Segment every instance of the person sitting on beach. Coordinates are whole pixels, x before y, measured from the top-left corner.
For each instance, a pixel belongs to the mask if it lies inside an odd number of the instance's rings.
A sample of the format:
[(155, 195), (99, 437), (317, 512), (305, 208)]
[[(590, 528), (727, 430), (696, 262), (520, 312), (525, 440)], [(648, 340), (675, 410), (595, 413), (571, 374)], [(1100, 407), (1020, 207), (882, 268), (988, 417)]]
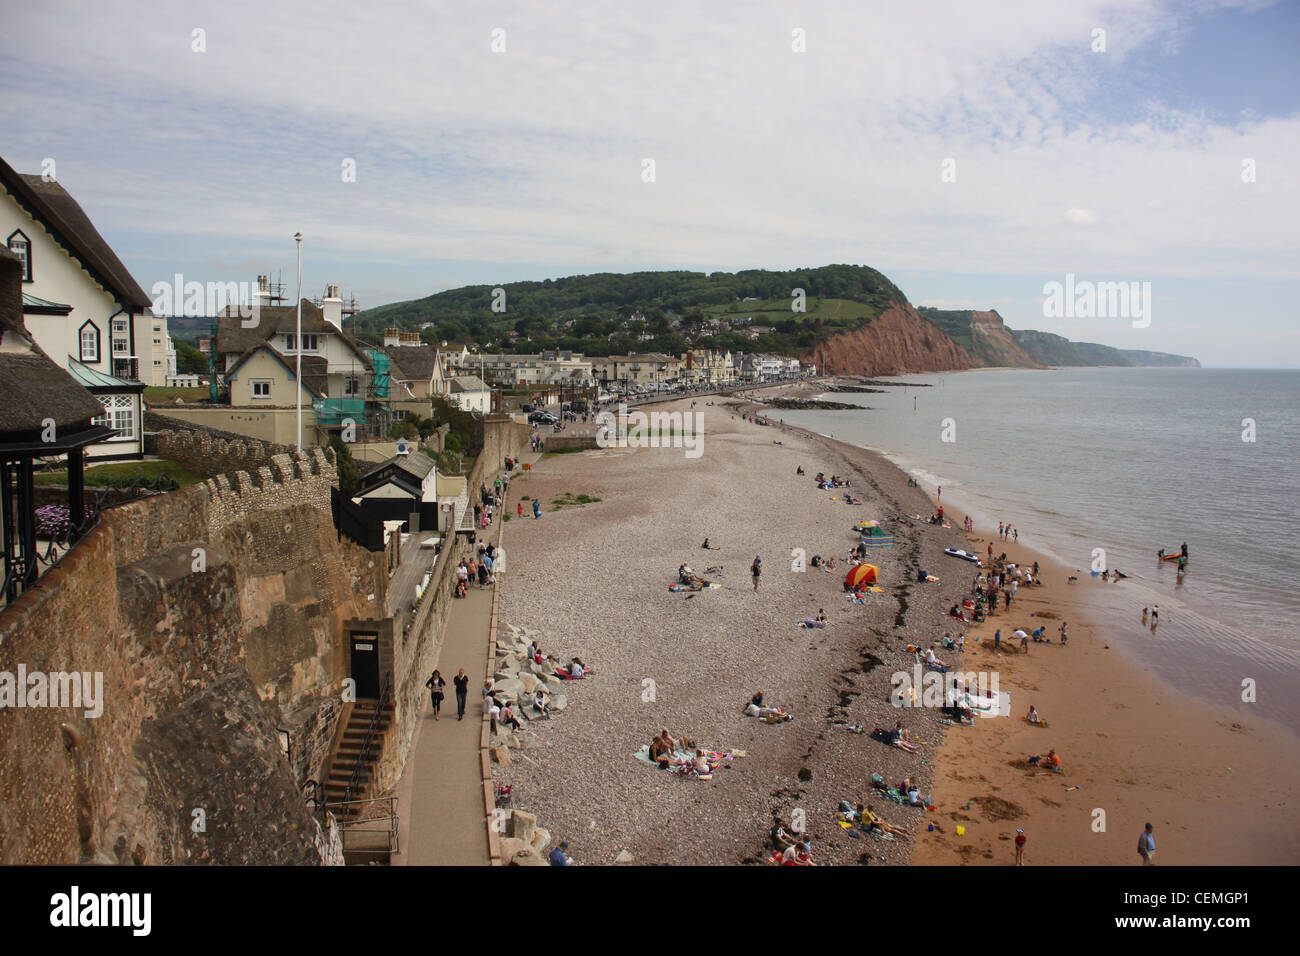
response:
[(781, 866), (813, 866), (810, 841), (806, 840), (789, 847), (784, 851)]
[(891, 743), (897, 747), (911, 753), (917, 753), (916, 748), (907, 741), (907, 732), (902, 726), (900, 720), (890, 734)]
[(924, 806), (920, 795), (919, 788), (916, 784), (909, 781), (909, 785), (906, 789), (900, 790), (908, 796), (909, 805), (914, 806)]
[(702, 749), (696, 749), (693, 764), (695, 773), (702, 776), (711, 774), (716, 768), (719, 762), (706, 756)]
[(824, 625), (827, 623), (827, 617), (824, 611), (824, 608), (820, 608), (814, 620), (818, 623)]
[(925, 663), (928, 667), (947, 670), (950, 665), (938, 659), (935, 654), (935, 647), (932, 643), (925, 653)]
[(770, 834), (774, 851), (778, 853), (783, 853), (788, 848), (795, 845), (797, 841), (788, 833), (784, 826), (783, 821), (778, 818), (773, 827)]
[(796, 470), (796, 475), (804, 475), (805, 473), (801, 466), (798, 466)]
[(542, 690), (538, 688), (535, 693), (533, 701), (533, 706), (539, 713), (541, 717), (549, 719), (551, 715)]
[(569, 675), (569, 679), (573, 680), (582, 679), (588, 675), (589, 669), (579, 658), (575, 657), (570, 663), (568, 669)]
[(652, 761), (658, 764), (660, 768), (667, 768), (675, 762), (672, 755), (673, 749), (664, 739), (664, 735), (660, 734), (653, 739), (649, 751), (649, 756)]
[(502, 721), (509, 725), (515, 730), (519, 730), (522, 726), (514, 712), (513, 705), (507, 702), (500, 707), (500, 717)]
[(1046, 766), (1052, 769), (1060, 769), (1062, 765), (1059, 755), (1053, 750), (1050, 749), (1045, 761)]
[(1026, 718), (1027, 722), (1033, 724), (1037, 724), (1040, 722), (1040, 718), (1035, 706), (1031, 705)]

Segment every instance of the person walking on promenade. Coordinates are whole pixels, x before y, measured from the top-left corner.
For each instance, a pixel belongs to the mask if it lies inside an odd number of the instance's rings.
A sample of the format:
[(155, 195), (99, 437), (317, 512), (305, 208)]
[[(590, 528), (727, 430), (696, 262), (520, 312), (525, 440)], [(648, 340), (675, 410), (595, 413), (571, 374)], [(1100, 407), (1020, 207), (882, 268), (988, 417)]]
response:
[(442, 701), (444, 697), (445, 680), (441, 676), (439, 670), (435, 669), (425, 686), (429, 688), (431, 692), (431, 702), (434, 716), (436, 720), (440, 719), (439, 715)]
[(1144, 831), (1140, 834), (1138, 844), (1138, 852), (1143, 860), (1143, 866), (1149, 866), (1154, 865), (1153, 856), (1154, 858), (1155, 846), (1152, 824), (1148, 822), (1145, 826)]
[(755, 592), (758, 590), (761, 576), (761, 558), (757, 554), (751, 567), (751, 572), (753, 583), (753, 588)]
[(1023, 829), (1017, 829), (1017, 835), (1015, 839), (1015, 866), (1024, 866), (1024, 855), (1027, 838)]
[(467, 699), (467, 695), (469, 679), (462, 667), (453, 680), (457, 702), (458, 720), (463, 720)]

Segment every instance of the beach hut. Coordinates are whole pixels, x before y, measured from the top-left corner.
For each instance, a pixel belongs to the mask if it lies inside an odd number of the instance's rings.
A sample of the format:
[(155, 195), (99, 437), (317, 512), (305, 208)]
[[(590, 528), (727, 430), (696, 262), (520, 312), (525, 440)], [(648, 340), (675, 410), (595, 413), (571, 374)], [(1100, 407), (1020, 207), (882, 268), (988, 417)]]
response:
[(878, 567), (870, 564), (862, 564), (849, 570), (844, 582), (846, 589), (855, 589), (877, 583)]

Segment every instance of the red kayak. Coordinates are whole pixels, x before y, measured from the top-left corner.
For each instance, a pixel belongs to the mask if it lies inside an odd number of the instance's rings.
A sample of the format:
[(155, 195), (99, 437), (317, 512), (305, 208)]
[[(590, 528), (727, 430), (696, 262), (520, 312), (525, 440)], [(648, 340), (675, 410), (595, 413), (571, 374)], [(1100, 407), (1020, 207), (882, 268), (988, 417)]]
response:
[(1177, 552), (1176, 553), (1163, 555), (1160, 560), (1170, 561), (1172, 560), (1175, 561), (1180, 559), (1181, 554)]

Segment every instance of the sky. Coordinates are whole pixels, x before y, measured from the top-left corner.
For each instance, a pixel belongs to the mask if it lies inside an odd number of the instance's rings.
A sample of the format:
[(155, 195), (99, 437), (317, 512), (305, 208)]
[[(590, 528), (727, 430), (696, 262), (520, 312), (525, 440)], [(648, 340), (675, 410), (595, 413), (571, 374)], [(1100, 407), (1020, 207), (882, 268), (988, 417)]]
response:
[[(917, 305), (998, 310), (1013, 328), (1037, 328), (1085, 341), (1193, 355), (1209, 366), (1300, 367), (1300, 3), (1257, 0), (1042, 0), (703, 4), (670, 2), (386, 2), (91, 4), (46, 0), (9, 9), (0, 43), (0, 156), (21, 172), (40, 172), (47, 160), (147, 292), (159, 281), (240, 282), (273, 272), (294, 289), (294, 233), (303, 232), (303, 295), (316, 296), (330, 282), (370, 307), (470, 284), (649, 269), (727, 270), (857, 263), (880, 269)], [(1076, 281), (1150, 283), (1150, 321), (1045, 315), (1046, 283)]]

